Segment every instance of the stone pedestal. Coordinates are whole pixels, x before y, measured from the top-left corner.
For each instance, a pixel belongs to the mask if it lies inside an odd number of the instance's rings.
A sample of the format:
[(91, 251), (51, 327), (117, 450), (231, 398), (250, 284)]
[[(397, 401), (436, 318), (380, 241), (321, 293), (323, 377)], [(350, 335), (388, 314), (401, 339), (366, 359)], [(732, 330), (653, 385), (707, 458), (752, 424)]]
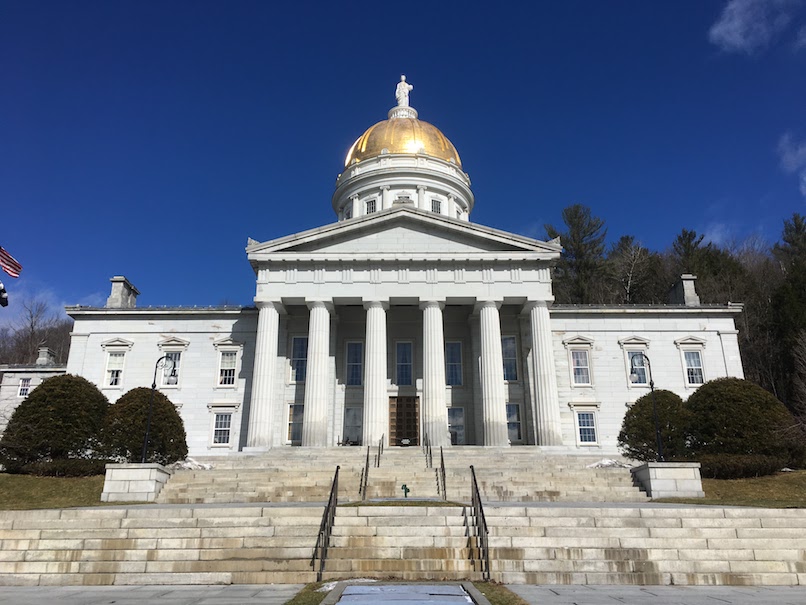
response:
[(648, 462), (631, 469), (634, 482), (653, 499), (664, 498), (701, 498), (705, 496), (702, 486), (700, 470), (700, 463), (696, 462), (689, 463), (675, 462)]
[(106, 464), (105, 480), (101, 498), (101, 502), (154, 502), (162, 488), (170, 477), (172, 471), (156, 463), (121, 463), (121, 464)]

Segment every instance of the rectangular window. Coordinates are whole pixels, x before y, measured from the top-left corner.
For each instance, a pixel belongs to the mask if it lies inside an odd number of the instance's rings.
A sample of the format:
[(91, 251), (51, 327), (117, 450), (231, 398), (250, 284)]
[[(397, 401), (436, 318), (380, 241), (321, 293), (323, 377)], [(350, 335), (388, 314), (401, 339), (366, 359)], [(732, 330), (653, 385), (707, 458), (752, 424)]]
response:
[(231, 436), (231, 431), (232, 413), (216, 413), (214, 420), (213, 441), (213, 445), (229, 445)]
[(219, 380), (218, 384), (222, 386), (231, 386), (235, 384), (235, 375), (237, 359), (237, 351), (221, 351), (220, 358)]
[(363, 408), (357, 407), (346, 407), (344, 421), (344, 436), (342, 442), (345, 445), (360, 445), (362, 437), (363, 413)]
[[(168, 363), (163, 369), (161, 381), (162, 386), (176, 386), (178, 383), (180, 368), (181, 352), (179, 351), (166, 352), (164, 356), (174, 364), (172, 369)], [(168, 378), (173, 374), (176, 380), (170, 379)]]
[(642, 352), (634, 351), (628, 351), (629, 370), (630, 380), (633, 385), (649, 385), (647, 370), (644, 356)]
[(595, 444), (597, 441), (595, 412), (589, 411), (580, 411), (576, 413), (580, 444)]
[(346, 346), (346, 384), (349, 386), (358, 386), (362, 385), (363, 371), (363, 342), (348, 342)]
[(704, 376), (700, 351), (685, 351), (684, 353), (686, 368), (686, 379), (688, 385), (699, 385), (704, 383)]
[(432, 199), (431, 202), (431, 206), (432, 212), (436, 213), (441, 214), (441, 201), (437, 199)]
[(18, 397), (27, 397), (30, 391), (31, 378), (21, 378), (19, 384)]
[(301, 443), (303, 422), (304, 406), (301, 404), (289, 404), (288, 429), (288, 441), (297, 444)]
[(376, 211), (376, 200), (372, 199), (374, 200), (368, 200), (366, 203), (366, 214), (375, 213)]
[(516, 403), (507, 403), (506, 408), (507, 418), (508, 436), (511, 443), (519, 442), (522, 440), (521, 429), (520, 405)]
[(461, 386), (463, 378), (462, 371), (462, 351), (461, 342), (445, 342), (445, 349), (446, 375), (446, 384), (450, 386)]
[(449, 432), (452, 445), (465, 445), (465, 431), (464, 408), (458, 407), (448, 408), (448, 416)]
[(400, 386), (409, 386), (413, 385), (413, 347), (411, 342), (396, 342), (396, 384)]
[(111, 352), (108, 354), (107, 365), (107, 379), (106, 384), (109, 386), (121, 386), (122, 378), (122, 374), (124, 366), (125, 352)]
[(507, 381), (518, 381), (517, 355), (516, 336), (502, 336), (501, 342), (502, 348), (504, 379)]
[(591, 381), (590, 368), (588, 350), (572, 350), (571, 352), (573, 375), (573, 385), (590, 385)]
[(291, 378), (292, 382), (304, 382), (306, 378), (307, 358), (308, 338), (304, 336), (292, 338), (292, 356), (291, 360), (292, 374)]

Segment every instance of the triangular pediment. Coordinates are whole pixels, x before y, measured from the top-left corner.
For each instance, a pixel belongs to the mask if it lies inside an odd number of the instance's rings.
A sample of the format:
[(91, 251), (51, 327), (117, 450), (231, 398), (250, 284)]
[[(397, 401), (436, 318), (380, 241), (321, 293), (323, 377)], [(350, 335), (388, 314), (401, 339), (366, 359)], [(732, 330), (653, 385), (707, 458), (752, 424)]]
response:
[(448, 218), (414, 208), (405, 207), (392, 209), (366, 216), (337, 223), (290, 236), (262, 243), (252, 243), (246, 248), (251, 260), (276, 254), (319, 254), (339, 256), (354, 254), (375, 254), (379, 255), (396, 254), (434, 254), (467, 255), (497, 253), (531, 254), (551, 259), (558, 257), (562, 248), (557, 244), (545, 242), (475, 224)]
[(120, 348), (131, 349), (134, 343), (131, 341), (121, 338), (114, 338), (109, 340), (108, 340), (101, 343), (101, 347), (104, 349), (111, 348)]
[(190, 345), (189, 341), (176, 337), (169, 337), (158, 342), (158, 346), (162, 349), (170, 348), (174, 349), (179, 348), (185, 349)]
[(678, 348), (683, 347), (705, 347), (707, 340), (694, 336), (690, 335), (673, 341)]

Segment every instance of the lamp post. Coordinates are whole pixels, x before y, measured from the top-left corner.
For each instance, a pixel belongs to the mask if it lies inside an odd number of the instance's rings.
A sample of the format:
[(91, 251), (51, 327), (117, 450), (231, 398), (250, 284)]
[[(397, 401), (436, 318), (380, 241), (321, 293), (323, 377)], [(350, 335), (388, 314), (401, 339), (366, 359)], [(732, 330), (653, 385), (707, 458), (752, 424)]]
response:
[[(654, 381), (652, 375), (650, 359), (642, 352), (637, 352), (630, 357), (630, 363), (631, 369), (630, 380), (634, 383), (639, 382), (639, 375), (638, 368), (644, 368), (647, 370), (652, 401), (657, 451), (657, 462), (664, 462), (662, 439), (657, 409), (656, 399), (654, 387)], [(640, 355), (641, 363), (639, 366), (636, 361)]]
[(150, 431), (153, 412), (153, 407), (156, 388), (157, 374), (160, 369), (167, 369), (170, 373), (166, 379), (166, 383), (172, 385), (177, 384), (177, 379), (175, 363), (167, 354), (158, 359), (155, 365), (153, 381), (151, 387), (149, 405), (146, 426), (142, 450), (141, 463), (146, 463), (147, 453), (150, 437)]

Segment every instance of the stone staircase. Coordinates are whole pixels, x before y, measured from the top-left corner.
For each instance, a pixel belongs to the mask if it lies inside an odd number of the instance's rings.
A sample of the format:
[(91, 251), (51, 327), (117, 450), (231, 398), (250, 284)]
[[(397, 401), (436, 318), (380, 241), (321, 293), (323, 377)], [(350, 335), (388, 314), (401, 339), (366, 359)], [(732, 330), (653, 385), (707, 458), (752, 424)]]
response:
[(230, 507), (160, 507), (147, 505), (132, 507), (102, 507), (86, 509), (19, 511), (0, 511), (0, 585), (86, 585), (233, 584), (297, 583), (316, 581), (310, 563), (323, 511), (322, 506), (270, 507), (252, 506)]

